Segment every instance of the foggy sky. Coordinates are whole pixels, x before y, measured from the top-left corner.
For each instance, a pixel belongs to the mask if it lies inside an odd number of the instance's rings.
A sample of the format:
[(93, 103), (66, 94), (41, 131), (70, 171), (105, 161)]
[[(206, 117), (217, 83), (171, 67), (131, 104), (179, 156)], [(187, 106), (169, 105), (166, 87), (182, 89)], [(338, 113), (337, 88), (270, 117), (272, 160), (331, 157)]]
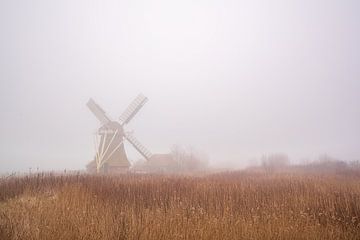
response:
[[(91, 96), (113, 119), (117, 118), (138, 93), (146, 95), (150, 100), (128, 126), (126, 130), (134, 130), (134, 135), (154, 153), (167, 153), (173, 144), (191, 146), (209, 156), (213, 166), (243, 166), (262, 155), (277, 152), (287, 153), (294, 162), (307, 158), (313, 159), (324, 153), (346, 160), (360, 159), (360, 26), (360, 2), (355, 0), (344, 1), (234, 0), (131, 1), (47, 0), (0, 0), (0, 105), (1, 109), (0, 140), (0, 172), (25, 171), (30, 167), (44, 169), (82, 169), (94, 157), (93, 133), (100, 125), (85, 104)], [(130, 158), (136, 160), (140, 156), (129, 149)]]

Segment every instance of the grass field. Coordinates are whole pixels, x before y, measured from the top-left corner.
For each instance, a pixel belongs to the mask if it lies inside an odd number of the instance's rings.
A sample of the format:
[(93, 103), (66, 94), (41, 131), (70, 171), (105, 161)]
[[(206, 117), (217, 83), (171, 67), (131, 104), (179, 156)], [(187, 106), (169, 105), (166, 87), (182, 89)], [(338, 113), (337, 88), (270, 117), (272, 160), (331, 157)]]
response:
[(142, 175), (130, 174), (116, 176), (101, 176), (80, 174), (66, 175), (39, 174), (35, 175), (9, 178), (0, 180), (0, 239), (166, 239), (341, 239), (360, 239), (360, 173), (325, 174), (293, 173), (264, 173), (231, 172), (199, 176)]

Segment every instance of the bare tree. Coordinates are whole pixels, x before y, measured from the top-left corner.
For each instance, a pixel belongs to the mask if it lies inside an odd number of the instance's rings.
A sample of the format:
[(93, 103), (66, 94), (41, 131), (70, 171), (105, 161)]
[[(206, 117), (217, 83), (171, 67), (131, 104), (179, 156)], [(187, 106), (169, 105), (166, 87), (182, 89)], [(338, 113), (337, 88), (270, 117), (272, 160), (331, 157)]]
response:
[(178, 166), (178, 170), (181, 171), (194, 171), (203, 170), (207, 168), (208, 162), (207, 156), (196, 151), (194, 147), (190, 146), (186, 148), (183, 147), (178, 145), (174, 145), (171, 150), (171, 153)]
[(266, 156), (264, 155), (261, 160), (263, 168), (267, 171), (273, 172), (274, 171), (282, 169), (289, 165), (289, 159), (287, 155), (282, 153), (276, 153)]

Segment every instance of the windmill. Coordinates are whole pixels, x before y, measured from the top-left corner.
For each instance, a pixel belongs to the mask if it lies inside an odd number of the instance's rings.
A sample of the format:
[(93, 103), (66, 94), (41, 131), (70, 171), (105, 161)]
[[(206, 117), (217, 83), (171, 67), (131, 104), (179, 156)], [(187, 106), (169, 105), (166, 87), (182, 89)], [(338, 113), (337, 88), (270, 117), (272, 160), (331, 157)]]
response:
[(152, 155), (150, 151), (145, 148), (134, 136), (132, 133), (124, 131), (125, 125), (129, 123), (137, 113), (148, 100), (144, 95), (141, 94), (136, 97), (119, 118), (119, 121), (114, 121), (109, 118), (101, 107), (95, 103), (94, 99), (90, 99), (87, 104), (88, 107), (95, 116), (100, 121), (101, 125), (95, 136), (95, 148), (96, 152), (95, 159), (87, 167), (96, 166), (96, 172), (115, 172), (127, 170), (131, 165), (126, 155), (124, 147), (124, 141), (127, 140), (146, 160), (150, 159)]

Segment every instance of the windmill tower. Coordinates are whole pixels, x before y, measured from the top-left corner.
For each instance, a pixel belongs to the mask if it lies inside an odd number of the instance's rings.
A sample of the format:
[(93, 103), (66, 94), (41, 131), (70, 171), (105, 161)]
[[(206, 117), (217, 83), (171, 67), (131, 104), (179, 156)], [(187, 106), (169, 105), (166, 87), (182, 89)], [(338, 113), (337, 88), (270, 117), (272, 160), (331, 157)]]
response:
[(131, 165), (126, 155), (124, 147), (124, 141), (127, 140), (146, 160), (150, 159), (152, 155), (150, 151), (145, 148), (131, 133), (124, 131), (124, 128), (148, 100), (148, 99), (140, 93), (119, 118), (119, 121), (112, 121), (106, 114), (104, 110), (91, 99), (87, 103), (88, 107), (100, 122), (101, 126), (98, 130), (95, 136), (95, 146), (96, 152), (95, 159), (87, 167), (95, 166), (97, 172), (122, 172), (127, 170)]

